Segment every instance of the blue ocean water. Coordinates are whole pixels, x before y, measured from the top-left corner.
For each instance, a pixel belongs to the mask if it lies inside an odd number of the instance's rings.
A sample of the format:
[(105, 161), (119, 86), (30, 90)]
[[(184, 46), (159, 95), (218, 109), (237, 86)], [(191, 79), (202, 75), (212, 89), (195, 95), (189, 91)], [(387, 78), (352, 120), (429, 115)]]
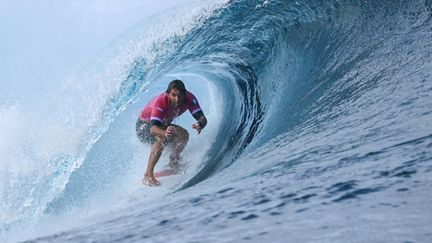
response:
[[(7, 138), (25, 137), (26, 141), (10, 140), (1, 143), (4, 157), (0, 173), (1, 217), (0, 236), (7, 241), (50, 242), (268, 242), (430, 242), (432, 238), (432, 55), (432, 5), (430, 1), (260, 1), (219, 1), (184, 2), (143, 19), (104, 48), (93, 61), (59, 84), (50, 86), (48, 98), (12, 102), (7, 99), (1, 107), (0, 124), (14, 132), (1, 134)], [(210, 123), (198, 136), (190, 127), (194, 120), (186, 114), (174, 122), (190, 130), (191, 140), (184, 153), (187, 169), (184, 174), (163, 179), (161, 188), (149, 188), (139, 185), (150, 150), (136, 139), (134, 127), (139, 111), (154, 94), (162, 92), (173, 78), (181, 78), (199, 100)], [(29, 110), (43, 114), (34, 122), (22, 118)], [(157, 169), (166, 166), (167, 157), (164, 153)], [(12, 91), (4, 97), (14, 97)], [(22, 127), (38, 128), (30, 131)]]

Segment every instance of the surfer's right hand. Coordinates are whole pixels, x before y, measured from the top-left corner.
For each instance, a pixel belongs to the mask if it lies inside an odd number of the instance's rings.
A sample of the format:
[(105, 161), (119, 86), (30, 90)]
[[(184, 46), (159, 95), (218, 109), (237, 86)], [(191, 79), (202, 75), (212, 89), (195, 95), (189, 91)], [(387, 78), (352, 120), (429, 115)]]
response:
[(168, 138), (174, 135), (175, 133), (175, 128), (172, 126), (168, 126), (165, 133), (165, 136)]

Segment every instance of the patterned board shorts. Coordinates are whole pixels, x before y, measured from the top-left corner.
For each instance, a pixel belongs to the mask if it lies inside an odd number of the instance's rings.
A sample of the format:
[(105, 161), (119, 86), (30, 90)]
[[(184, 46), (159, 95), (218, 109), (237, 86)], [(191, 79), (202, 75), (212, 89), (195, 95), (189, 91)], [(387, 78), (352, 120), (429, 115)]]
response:
[(156, 139), (152, 134), (151, 136), (150, 129), (151, 125), (139, 119), (138, 118), (136, 125), (136, 133), (140, 141), (144, 143), (153, 144), (155, 141), (156, 143)]

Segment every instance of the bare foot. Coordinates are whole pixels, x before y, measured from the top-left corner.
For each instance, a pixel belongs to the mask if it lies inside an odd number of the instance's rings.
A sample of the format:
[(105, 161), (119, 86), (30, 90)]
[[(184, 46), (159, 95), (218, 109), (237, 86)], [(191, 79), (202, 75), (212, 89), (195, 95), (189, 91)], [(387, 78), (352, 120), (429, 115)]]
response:
[(148, 186), (155, 187), (156, 187), (160, 186), (160, 182), (156, 179), (153, 177), (149, 177), (145, 176), (142, 181), (143, 184)]

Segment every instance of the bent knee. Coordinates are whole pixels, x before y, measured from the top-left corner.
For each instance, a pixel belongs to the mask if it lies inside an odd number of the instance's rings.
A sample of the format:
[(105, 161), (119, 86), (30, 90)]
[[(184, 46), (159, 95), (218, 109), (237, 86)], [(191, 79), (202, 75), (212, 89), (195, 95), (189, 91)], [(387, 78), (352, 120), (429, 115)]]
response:
[(165, 141), (164, 140), (163, 138), (156, 137), (156, 141), (154, 142), (153, 147), (158, 150), (163, 150)]
[(177, 129), (178, 137), (183, 139), (188, 140), (189, 138), (189, 132), (185, 129), (182, 127), (177, 127)]

